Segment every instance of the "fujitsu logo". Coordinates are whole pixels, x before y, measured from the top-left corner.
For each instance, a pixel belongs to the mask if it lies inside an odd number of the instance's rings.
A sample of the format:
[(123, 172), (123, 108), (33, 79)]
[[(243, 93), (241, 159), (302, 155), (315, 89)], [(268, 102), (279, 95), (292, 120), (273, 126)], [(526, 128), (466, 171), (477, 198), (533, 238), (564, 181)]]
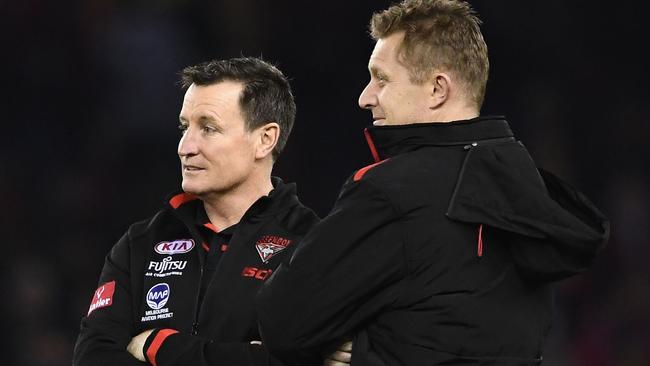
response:
[(155, 245), (154, 249), (156, 253), (169, 255), (186, 253), (192, 250), (195, 245), (193, 239), (180, 239), (178, 240), (161, 242)]
[(150, 261), (149, 265), (148, 270), (153, 270), (160, 273), (170, 270), (182, 270), (187, 266), (187, 261), (173, 261), (171, 256), (165, 258), (160, 262)]

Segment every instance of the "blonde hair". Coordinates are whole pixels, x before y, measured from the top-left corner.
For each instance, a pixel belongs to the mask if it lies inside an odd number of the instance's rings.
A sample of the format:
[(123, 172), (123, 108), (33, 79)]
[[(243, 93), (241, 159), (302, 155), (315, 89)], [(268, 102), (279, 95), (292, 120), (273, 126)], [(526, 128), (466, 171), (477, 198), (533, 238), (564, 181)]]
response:
[(411, 81), (418, 83), (422, 83), (428, 80), (434, 71), (445, 71), (460, 79), (464, 85), (466, 93), (479, 109), (483, 102), (489, 70), (489, 64), (487, 47), (480, 30), (481, 21), (467, 2), (456, 0), (404, 0), (401, 4), (394, 5), (383, 11), (373, 14), (370, 24), (371, 37), (376, 40), (398, 32), (404, 31), (404, 38), (399, 51), (402, 60), (409, 70)]

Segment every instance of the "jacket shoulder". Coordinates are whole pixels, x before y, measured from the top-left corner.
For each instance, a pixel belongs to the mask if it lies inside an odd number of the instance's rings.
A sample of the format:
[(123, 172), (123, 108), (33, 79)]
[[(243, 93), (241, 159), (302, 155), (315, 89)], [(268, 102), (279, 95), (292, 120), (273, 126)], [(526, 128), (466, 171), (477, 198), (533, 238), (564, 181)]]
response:
[(381, 185), (398, 180), (413, 178), (423, 178), (431, 174), (431, 169), (435, 169), (439, 173), (441, 166), (445, 168), (445, 174), (448, 174), (447, 170), (460, 164), (458, 153), (449, 149), (439, 149), (433, 153), (430, 149), (421, 149), (419, 150), (405, 153), (391, 157), (369, 165), (359, 169), (353, 174), (351, 181), (369, 180), (373, 182)]
[(304, 205), (300, 201), (285, 211), (285, 214), (279, 217), (277, 222), (278, 222), (288, 230), (298, 235), (304, 235), (313, 227), (321, 221), (321, 218), (310, 208)]
[(144, 236), (153, 232), (168, 231), (180, 225), (184, 225), (180, 221), (169, 209), (163, 208), (150, 217), (132, 224), (128, 229), (126, 234), (130, 240), (136, 240)]
[(352, 178), (352, 180), (356, 182), (361, 180), (369, 171), (378, 166), (386, 162), (389, 159), (385, 159), (380, 161), (366, 166), (361, 168), (355, 172)]

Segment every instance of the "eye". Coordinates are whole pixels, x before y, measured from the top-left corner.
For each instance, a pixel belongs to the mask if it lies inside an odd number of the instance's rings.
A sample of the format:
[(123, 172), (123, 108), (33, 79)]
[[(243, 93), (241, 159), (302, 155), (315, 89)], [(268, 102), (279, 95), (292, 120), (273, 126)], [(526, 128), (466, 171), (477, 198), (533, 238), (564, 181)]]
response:
[(206, 134), (210, 134), (218, 131), (216, 127), (206, 124), (201, 127), (201, 131)]
[(188, 127), (187, 124), (179, 123), (178, 128), (182, 136), (185, 133)]
[(388, 80), (385, 75), (379, 74), (376, 77), (378, 83), (383, 86)]

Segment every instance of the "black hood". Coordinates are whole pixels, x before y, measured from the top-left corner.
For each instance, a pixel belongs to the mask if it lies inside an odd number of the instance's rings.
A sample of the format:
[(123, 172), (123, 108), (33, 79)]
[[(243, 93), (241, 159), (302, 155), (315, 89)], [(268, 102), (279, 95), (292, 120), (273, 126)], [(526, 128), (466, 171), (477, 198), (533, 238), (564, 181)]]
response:
[(469, 148), (448, 208), (447, 216), (454, 220), (487, 225), (514, 234), (509, 236), (511, 251), (518, 269), (526, 278), (543, 281), (558, 280), (583, 271), (590, 265), (595, 255), (604, 247), (609, 235), (609, 223), (605, 216), (582, 194), (550, 173), (537, 169), (525, 148), (520, 142), (479, 143)]

